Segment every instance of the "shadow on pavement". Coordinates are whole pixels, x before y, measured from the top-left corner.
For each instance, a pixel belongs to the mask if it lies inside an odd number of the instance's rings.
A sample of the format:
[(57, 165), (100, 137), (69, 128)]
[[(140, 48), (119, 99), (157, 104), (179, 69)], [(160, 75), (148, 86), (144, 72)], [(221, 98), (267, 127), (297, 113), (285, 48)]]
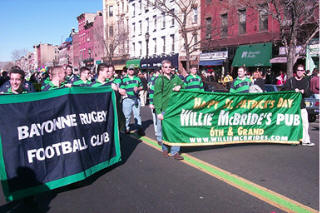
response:
[(52, 191), (47, 191), (50, 189), (44, 185), (39, 181), (37, 179), (35, 174), (33, 170), (27, 167), (18, 167), (17, 172), (17, 177), (12, 179), (8, 180), (8, 185), (11, 191), (16, 191), (30, 187), (42, 185), (42, 190), (46, 190), (45, 192), (35, 195), (31, 195), (21, 199), (10, 202), (0, 207), (0, 213), (20, 213), (31, 212), (33, 213), (48, 212), (50, 208), (49, 205), (51, 201), (56, 195), (56, 193)]
[(120, 133), (120, 138), (121, 157), (121, 161), (109, 167), (102, 170), (79, 182), (74, 183), (64, 187), (54, 190), (58, 193), (75, 189), (85, 186), (90, 185), (93, 183), (100, 177), (106, 173), (126, 163), (126, 162), (129, 158), (137, 146), (141, 141), (133, 138), (128, 135)]
[[(247, 143), (243, 144), (236, 144), (218, 145), (210, 145), (206, 146), (190, 147), (181, 147), (181, 152), (184, 153), (189, 153), (203, 151), (216, 149), (220, 149), (234, 147), (251, 146), (257, 146), (270, 145), (270, 143)], [(271, 145), (282, 146), (299, 146), (296, 144), (273, 144)]]
[[(52, 199), (58, 195), (56, 194), (63, 192), (75, 189), (92, 184), (94, 182), (101, 176), (110, 171), (126, 163), (137, 146), (141, 141), (139, 140), (124, 134), (121, 134), (120, 144), (121, 150), (121, 161), (115, 164), (92, 175), (86, 179), (82, 181), (78, 182), (59, 188), (41, 193), (34, 196), (26, 197), (28, 198), (10, 202), (0, 207), (0, 213), (24, 213), (28, 212), (37, 213), (43, 213), (48, 212), (50, 208), (49, 205)], [(35, 174), (30, 168), (21, 170), (18, 176), (15, 180), (10, 180), (14, 184), (18, 184), (20, 185), (25, 183), (26, 178), (32, 185), (36, 185), (40, 183), (35, 178)]]

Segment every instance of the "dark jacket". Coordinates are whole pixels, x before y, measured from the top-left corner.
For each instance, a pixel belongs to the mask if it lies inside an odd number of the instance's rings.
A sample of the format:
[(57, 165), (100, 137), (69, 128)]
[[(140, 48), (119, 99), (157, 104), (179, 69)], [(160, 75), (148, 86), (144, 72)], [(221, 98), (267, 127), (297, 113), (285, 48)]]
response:
[(305, 101), (304, 103), (304, 98), (308, 97), (312, 94), (310, 90), (309, 81), (305, 78), (298, 80), (294, 77), (293, 77), (289, 79), (288, 79), (285, 84), (283, 88), (283, 90), (290, 91), (288, 90), (293, 90), (293, 92), (296, 88), (300, 90), (304, 89), (304, 94), (303, 92), (301, 102), (300, 106), (302, 110), (303, 109), (306, 108)]

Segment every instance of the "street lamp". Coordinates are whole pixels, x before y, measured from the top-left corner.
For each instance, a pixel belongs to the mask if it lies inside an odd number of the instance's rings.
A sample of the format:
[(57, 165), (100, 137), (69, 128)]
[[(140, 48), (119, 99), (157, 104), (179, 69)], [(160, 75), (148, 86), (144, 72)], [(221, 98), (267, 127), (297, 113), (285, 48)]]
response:
[(149, 44), (149, 41), (150, 35), (148, 32), (145, 34), (146, 44), (146, 58), (148, 58), (149, 52), (149, 46), (148, 48)]
[(89, 57), (90, 60), (91, 58), (91, 49), (88, 49)]

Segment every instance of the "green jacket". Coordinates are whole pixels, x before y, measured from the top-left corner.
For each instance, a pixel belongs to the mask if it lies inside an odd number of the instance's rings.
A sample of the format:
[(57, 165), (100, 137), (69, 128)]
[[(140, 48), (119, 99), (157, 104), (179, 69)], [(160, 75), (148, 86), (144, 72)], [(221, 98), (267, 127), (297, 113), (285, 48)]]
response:
[(176, 86), (180, 85), (182, 88), (184, 83), (177, 75), (172, 75), (170, 79), (162, 75), (156, 79), (154, 89), (154, 95), (153, 99), (156, 112), (156, 114), (160, 114), (166, 110), (167, 108), (170, 96), (173, 92), (173, 88)]

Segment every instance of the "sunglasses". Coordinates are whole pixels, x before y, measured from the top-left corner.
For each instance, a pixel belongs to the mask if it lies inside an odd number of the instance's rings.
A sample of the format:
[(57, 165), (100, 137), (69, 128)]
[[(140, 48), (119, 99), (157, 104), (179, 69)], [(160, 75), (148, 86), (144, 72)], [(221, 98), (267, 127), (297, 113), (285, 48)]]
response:
[(170, 66), (164, 66), (164, 68), (173, 68)]
[(302, 69), (299, 70), (299, 68), (297, 71), (302, 71), (302, 72), (306, 70), (300, 70)]

